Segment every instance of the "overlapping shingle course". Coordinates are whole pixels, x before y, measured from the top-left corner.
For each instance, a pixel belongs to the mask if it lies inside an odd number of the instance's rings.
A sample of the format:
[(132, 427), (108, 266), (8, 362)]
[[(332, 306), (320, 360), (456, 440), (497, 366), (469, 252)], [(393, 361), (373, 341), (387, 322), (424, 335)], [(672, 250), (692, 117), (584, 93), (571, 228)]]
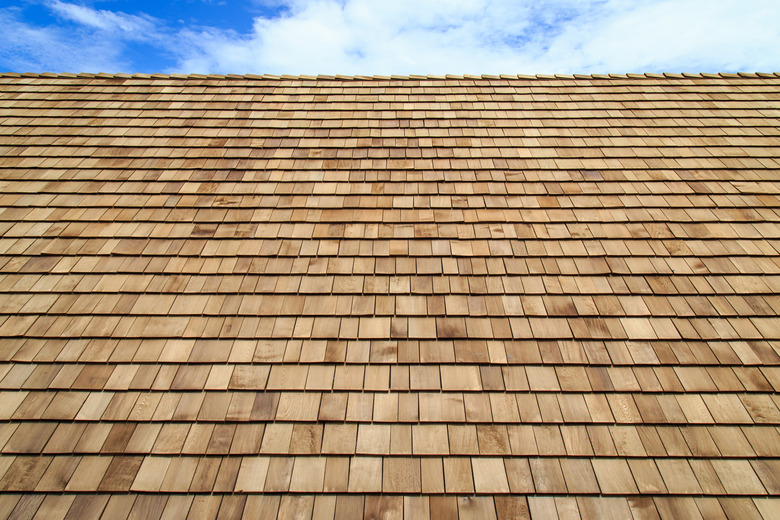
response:
[(447, 77), (325, 77), (0, 74), (0, 517), (152, 518), (310, 517), (511, 518), (524, 517), (777, 517), (780, 488), (779, 319), (780, 78), (773, 74)]

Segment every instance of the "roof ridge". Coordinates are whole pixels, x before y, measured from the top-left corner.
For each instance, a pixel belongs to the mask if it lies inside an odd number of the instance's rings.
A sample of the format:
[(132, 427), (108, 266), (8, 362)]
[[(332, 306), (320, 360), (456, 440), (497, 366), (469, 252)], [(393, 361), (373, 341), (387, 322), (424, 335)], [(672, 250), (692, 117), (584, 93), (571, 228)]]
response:
[(253, 74), (185, 74), (174, 73), (170, 74), (155, 73), (151, 74), (137, 73), (76, 73), (26, 72), (22, 73), (12, 72), (0, 72), (0, 77), (55, 78), (146, 79), (195, 79), (242, 80), (313, 81), (317, 80), (340, 81), (409, 81), (432, 80), (497, 80), (501, 79), (550, 80), (627, 79), (680, 79), (699, 78), (708, 79), (773, 78), (780, 77), (780, 72), (692, 73), (667, 73), (579, 74), (538, 74), (534, 75), (518, 74), (503, 74), (497, 75), (489, 74), (475, 75), (469, 74), (455, 75), (451, 74), (441, 75), (430, 74), (426, 75), (411, 74), (407, 75), (331, 75), (321, 74), (316, 76), (304, 74), (295, 75)]

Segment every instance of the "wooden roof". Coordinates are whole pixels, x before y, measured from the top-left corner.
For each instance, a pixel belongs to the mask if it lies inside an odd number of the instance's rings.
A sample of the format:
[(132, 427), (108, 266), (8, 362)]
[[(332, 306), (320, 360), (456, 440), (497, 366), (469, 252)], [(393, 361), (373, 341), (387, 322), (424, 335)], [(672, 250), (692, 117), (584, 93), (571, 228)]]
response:
[(260, 518), (429, 518), (570, 518), (778, 518), (780, 490), (780, 296), (780, 76), (769, 74), (582, 76), (570, 77), (323, 77), (4, 74), (0, 84), (0, 518)]

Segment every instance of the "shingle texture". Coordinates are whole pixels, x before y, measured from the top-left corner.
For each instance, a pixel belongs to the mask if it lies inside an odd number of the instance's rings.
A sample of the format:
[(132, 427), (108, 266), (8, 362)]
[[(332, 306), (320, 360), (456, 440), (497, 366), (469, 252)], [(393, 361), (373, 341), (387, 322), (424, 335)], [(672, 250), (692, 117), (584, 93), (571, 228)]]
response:
[(780, 77), (771, 74), (638, 76), (385, 78), (0, 74), (0, 518), (79, 518), (453, 518), (778, 518), (780, 485), (780, 255)]

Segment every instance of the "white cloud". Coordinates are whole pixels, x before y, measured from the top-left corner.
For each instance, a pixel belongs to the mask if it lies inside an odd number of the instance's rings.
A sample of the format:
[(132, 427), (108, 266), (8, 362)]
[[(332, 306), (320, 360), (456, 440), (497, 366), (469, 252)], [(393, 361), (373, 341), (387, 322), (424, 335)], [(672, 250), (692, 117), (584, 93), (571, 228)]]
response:
[(182, 58), (175, 68), (179, 72), (395, 74), (430, 73), (557, 73), (583, 72), (769, 70), (778, 68), (780, 3), (775, 0), (753, 0), (748, 9), (742, 0), (658, 0), (654, 1), (592, 0), (521, 1), (517, 0), (398, 0), (383, 2), (372, 0), (288, 0), (286, 14), (272, 19), (256, 18), (252, 34), (242, 35), (218, 30), (186, 31), (181, 36), (186, 44), (177, 48)]
[(100, 10), (59, 0), (49, 0), (48, 7), (61, 19), (71, 22), (71, 26), (34, 26), (21, 21), (13, 9), (0, 9), (0, 23), (4, 30), (0, 38), (0, 59), (19, 68), (62, 71), (98, 70), (135, 72), (149, 67), (130, 59), (135, 44), (140, 42), (169, 57), (166, 72), (200, 73), (349, 74), (537, 73), (777, 70), (780, 60), (780, 1), (772, 0), (726, 0), (253, 0), (257, 5), (273, 9), (275, 16), (254, 18), (252, 30), (244, 35), (228, 28), (182, 26), (143, 15)]
[(146, 39), (154, 36), (156, 32), (156, 21), (148, 16), (140, 16), (117, 12), (93, 9), (82, 5), (70, 4), (59, 0), (55, 0), (49, 3), (49, 7), (56, 13), (64, 18), (85, 26), (106, 31), (110, 31), (117, 35), (127, 36), (139, 39)]
[(554, 40), (543, 58), (553, 70), (618, 71), (684, 71), (688, 72), (741, 70), (770, 71), (777, 68), (780, 57), (780, 27), (775, 22), (780, 16), (780, 3), (773, 0), (753, 0), (748, 8), (745, 2), (732, 0), (689, 0), (683, 1), (666, 0), (644, 3), (635, 8), (631, 2), (619, 1), (609, 2), (600, 9), (566, 25)]
[(0, 10), (0, 25), (4, 33), (0, 40), (0, 60), (10, 71), (35, 72), (47, 71), (64, 72), (89, 72), (126, 70), (131, 64), (122, 57), (122, 47), (113, 38), (80, 31), (72, 31), (55, 26), (38, 27), (27, 24), (16, 19), (11, 12)]
[(130, 44), (138, 42), (152, 43), (164, 47), (169, 44), (162, 21), (146, 15), (133, 15), (120, 12), (93, 9), (89, 7), (54, 0), (45, 4), (57, 17), (74, 23), (70, 26), (60, 25), (36, 26), (20, 20), (20, 8), (0, 9), (0, 27), (4, 28), (0, 39), (0, 61), (14, 71), (95, 72), (101, 71), (112, 72), (132, 70), (133, 64), (126, 54)]

